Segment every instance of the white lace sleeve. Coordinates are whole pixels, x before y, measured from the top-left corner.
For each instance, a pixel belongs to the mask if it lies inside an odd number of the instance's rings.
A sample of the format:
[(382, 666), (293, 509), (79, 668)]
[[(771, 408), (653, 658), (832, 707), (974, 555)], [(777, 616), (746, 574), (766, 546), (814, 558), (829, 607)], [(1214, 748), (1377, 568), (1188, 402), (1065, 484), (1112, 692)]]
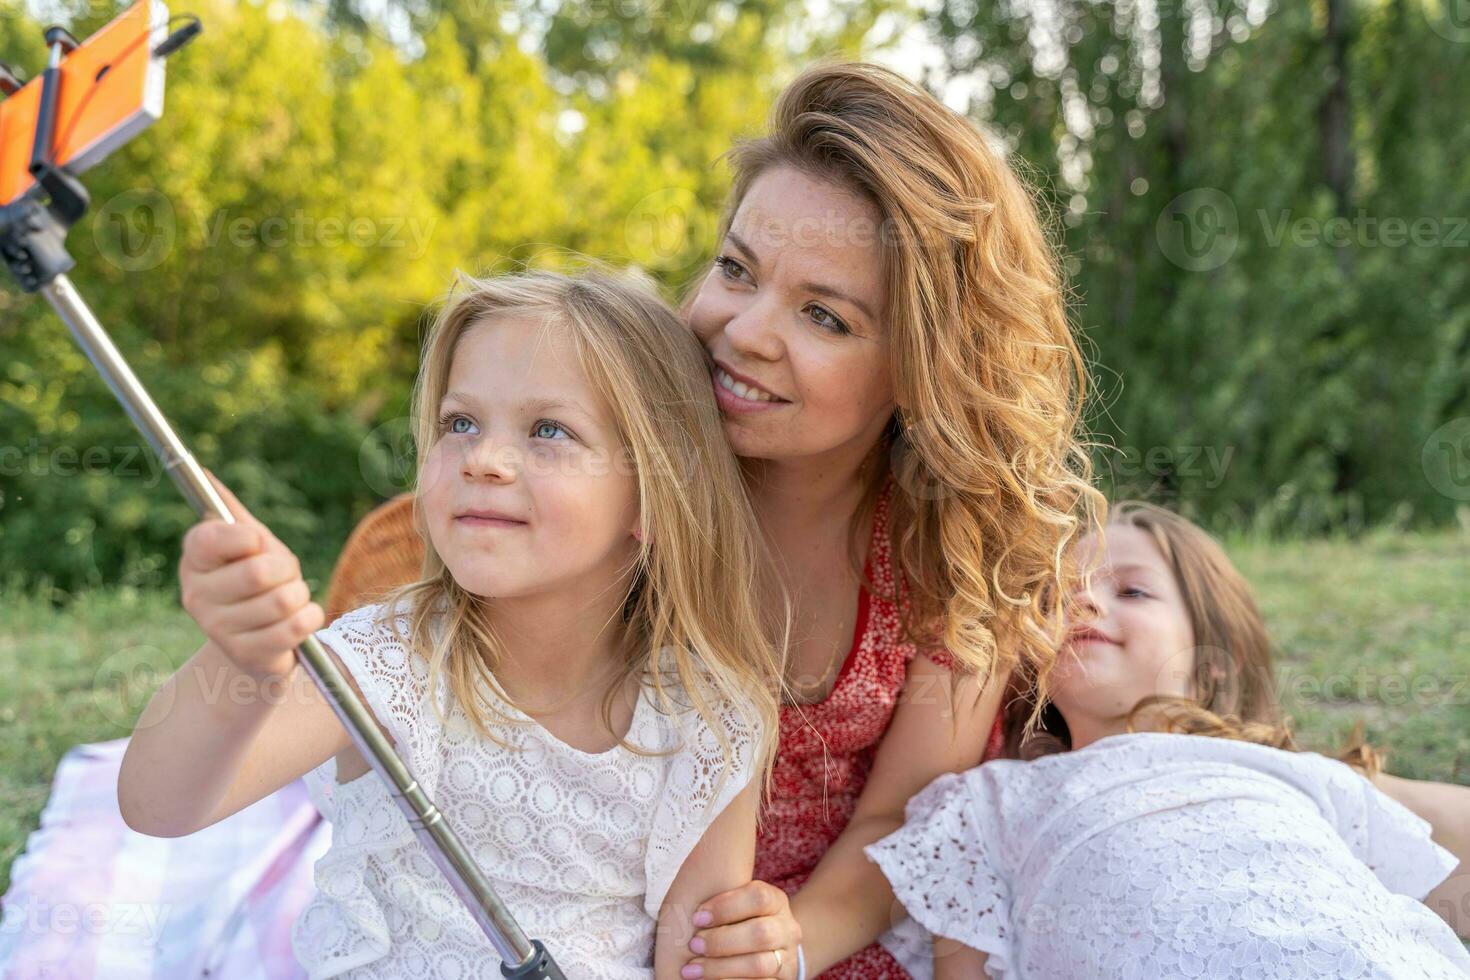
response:
[(669, 760), (645, 855), (645, 912), (656, 920), (666, 895), (684, 862), (709, 827), (730, 802), (752, 781), (760, 747), (760, 736), (748, 706), (726, 704), (719, 716), (734, 757), (728, 766), (717, 736), (692, 709), (667, 720), (673, 743), (683, 745)]
[(1430, 823), (1379, 790), (1358, 771), (1340, 761), (1311, 753), (1302, 753), (1321, 760), (1321, 764), (1329, 774), (1328, 797), (1333, 812), (1328, 815), (1354, 855), (1366, 865), (1390, 891), (1421, 900), (1455, 870), (1459, 860), (1449, 851), (1432, 841)]
[[(380, 619), (386, 608), (380, 603), (349, 611), (315, 634), (340, 659), (361, 690), (371, 712), (387, 731), (397, 750), (427, 793), (432, 796), (437, 772), (436, 742), (430, 732), (437, 724), (426, 696), (428, 688), (428, 666), (393, 635), (389, 621)], [(406, 635), (408, 620), (406, 613), (398, 613), (399, 629)]]
[(905, 826), (865, 848), (865, 853), (879, 865), (911, 917), (931, 933), (953, 939), (990, 956), (986, 967), (992, 977), (1005, 976), (1011, 957), (1010, 889), (1003, 877), (996, 850), (990, 844), (975, 811), (972, 787), (965, 774), (949, 773), (937, 778), (907, 803)]

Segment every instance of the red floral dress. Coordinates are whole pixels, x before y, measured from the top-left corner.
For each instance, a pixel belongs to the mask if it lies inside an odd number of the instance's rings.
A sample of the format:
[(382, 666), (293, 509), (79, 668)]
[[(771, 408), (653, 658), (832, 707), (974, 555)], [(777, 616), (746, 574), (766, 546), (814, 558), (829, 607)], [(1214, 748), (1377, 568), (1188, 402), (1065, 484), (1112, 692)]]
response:
[[(866, 578), (876, 585), (877, 595), (862, 586), (853, 643), (829, 697), (815, 705), (782, 705), (779, 742), (770, 795), (765, 803), (756, 848), (755, 877), (783, 888), (789, 895), (799, 889), (850, 820), (871, 769), (879, 742), (891, 721), (915, 646), (902, 638), (900, 610), (894, 596), (888, 527), (889, 503), (896, 484), (891, 477), (880, 492), (866, 564)], [(819, 975), (824, 980), (908, 980), (910, 974), (876, 942)], [(995, 757), (1002, 742), (999, 716), (986, 746), (985, 759)], [(944, 667), (953, 662), (940, 650), (928, 654)]]

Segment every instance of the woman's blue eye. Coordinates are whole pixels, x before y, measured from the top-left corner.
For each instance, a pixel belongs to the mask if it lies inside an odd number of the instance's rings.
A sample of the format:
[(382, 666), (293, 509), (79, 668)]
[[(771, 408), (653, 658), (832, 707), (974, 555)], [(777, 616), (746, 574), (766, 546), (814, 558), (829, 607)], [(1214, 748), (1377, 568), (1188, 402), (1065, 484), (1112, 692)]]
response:
[(570, 436), (566, 429), (559, 424), (548, 420), (543, 420), (537, 423), (533, 433), (536, 438), (549, 439), (555, 438), (554, 433), (559, 432), (568, 437)]

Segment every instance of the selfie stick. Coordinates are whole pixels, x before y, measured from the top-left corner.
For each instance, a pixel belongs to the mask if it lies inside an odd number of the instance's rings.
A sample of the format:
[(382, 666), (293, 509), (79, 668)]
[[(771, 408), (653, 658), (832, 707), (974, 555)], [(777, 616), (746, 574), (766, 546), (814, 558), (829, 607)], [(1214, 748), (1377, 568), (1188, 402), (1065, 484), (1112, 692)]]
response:
[[(51, 56), (43, 80), (29, 172), (37, 183), (27, 194), (0, 208), (0, 253), (25, 292), (38, 292), (50, 303), (164, 465), (165, 470), (199, 516), (234, 523), (234, 518), (199, 464), (179, 438), (66, 275), (75, 263), (65, 250), (66, 232), (86, 211), (89, 195), (73, 174), (51, 162), (51, 148), (56, 130), (63, 58), (79, 46), (67, 31), (55, 26), (45, 33)], [(362, 755), (385, 782), (416, 835), (502, 959), (502, 976), (519, 980), (564, 980), (563, 974), (541, 942), (528, 940), (446, 820), (419, 784), (315, 636), (310, 636), (294, 651), (300, 663), (324, 695)], [(200, 33), (197, 19), (152, 47), (150, 57), (164, 58)], [(0, 98), (20, 90), (16, 76), (6, 67), (0, 77)]]

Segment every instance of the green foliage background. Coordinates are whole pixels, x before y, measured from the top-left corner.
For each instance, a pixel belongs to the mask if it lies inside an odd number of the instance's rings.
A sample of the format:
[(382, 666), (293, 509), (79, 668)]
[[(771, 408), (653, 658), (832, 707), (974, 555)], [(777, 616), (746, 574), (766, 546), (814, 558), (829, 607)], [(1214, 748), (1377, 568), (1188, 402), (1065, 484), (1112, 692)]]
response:
[[(201, 0), (205, 35), (172, 59), (164, 120), (87, 176), (95, 207), (70, 238), (79, 287), (194, 451), (301, 555), (318, 586), (352, 524), (378, 500), (406, 486), (403, 426), (425, 311), (458, 271), (485, 272), (523, 262), (564, 265), (576, 251), (647, 270), (675, 291), (707, 261), (728, 176), (716, 159), (736, 138), (757, 132), (779, 85), (818, 56), (872, 57), (897, 39), (925, 40), (942, 69), (928, 79), (1005, 141), (1038, 187), (1069, 258), (1076, 314), (1100, 383), (1089, 410), (1109, 491), (1163, 497), (1218, 528), (1293, 534), (1469, 520), (1470, 416), (1470, 142), (1459, 94), (1470, 90), (1470, 31), (1433, 0), (1205, 0), (1164, 4), (1152, 24), (1111, 0), (1057, 0), (1053, 19), (1026, 2), (836, 0), (817, 9), (786, 2), (417, 0), (397, 6)], [(97, 585), (170, 586), (182, 534), (194, 517), (142, 450), (138, 436), (48, 306), (7, 286), (0, 294), (0, 562), (11, 585), (68, 593)], [(1342, 247), (1312, 240), (1310, 223), (1357, 216), (1432, 222), (1419, 245), (1354, 231)], [(0, 60), (33, 69), (43, 63), (39, 25), (9, 0), (0, 12)], [(1195, 233), (1230, 211), (1226, 261), (1198, 263), (1173, 235)], [(60, 5), (79, 36), (117, 12), (102, 0)], [(1425, 447), (1448, 452), (1440, 472), (1425, 464)]]

